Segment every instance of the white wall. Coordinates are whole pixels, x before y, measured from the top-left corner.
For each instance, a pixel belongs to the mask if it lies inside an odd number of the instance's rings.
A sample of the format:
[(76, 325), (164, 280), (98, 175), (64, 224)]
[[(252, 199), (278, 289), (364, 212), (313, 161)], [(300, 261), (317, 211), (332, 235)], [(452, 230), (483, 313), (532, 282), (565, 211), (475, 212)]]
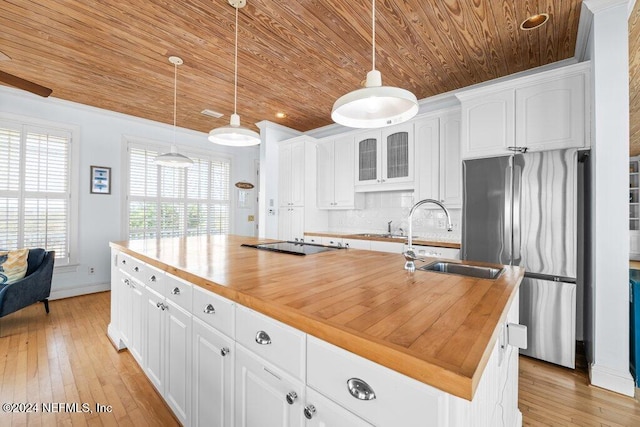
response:
[(630, 396), (634, 396), (634, 385), (629, 370), (628, 261), (629, 257), (628, 204), (629, 116), (627, 1), (585, 0), (581, 23), (592, 14), (591, 30), (586, 49), (592, 65), (592, 222), (592, 295), (593, 299), (592, 340), (590, 375), (592, 384)]
[[(123, 171), (121, 147), (124, 136), (136, 137), (168, 144), (173, 140), (173, 126), (164, 124), (52, 98), (42, 98), (23, 91), (2, 86), (0, 90), (0, 113), (7, 113), (80, 127), (79, 143), (80, 147), (79, 163), (71, 166), (78, 168), (80, 180), (79, 187), (78, 246), (79, 264), (75, 270), (70, 272), (54, 272), (52, 288), (52, 298), (69, 296), (108, 289), (110, 280), (109, 255), (108, 241), (124, 240), (122, 218), (123, 200), (122, 175)], [(178, 128), (176, 138), (178, 145), (200, 150), (217, 151), (232, 158), (231, 183), (245, 181), (257, 184), (254, 174), (254, 161), (259, 155), (258, 147), (236, 148), (213, 146), (207, 141), (205, 133)], [(89, 194), (89, 175), (90, 165), (108, 166), (112, 168), (112, 195)], [(232, 189), (232, 233), (253, 235), (253, 224), (247, 221), (248, 215), (254, 213), (246, 209), (236, 209), (237, 188)], [(93, 275), (87, 274), (90, 266), (96, 268)]]

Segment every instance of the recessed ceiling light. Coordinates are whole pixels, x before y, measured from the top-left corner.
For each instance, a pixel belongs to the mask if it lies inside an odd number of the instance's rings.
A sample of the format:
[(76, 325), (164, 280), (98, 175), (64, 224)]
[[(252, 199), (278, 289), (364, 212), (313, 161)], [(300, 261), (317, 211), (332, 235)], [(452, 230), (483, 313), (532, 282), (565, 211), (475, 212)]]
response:
[(540, 27), (548, 21), (549, 17), (550, 16), (546, 13), (539, 14), (533, 15), (523, 21), (520, 26), (520, 29), (525, 30), (531, 30)]
[(286, 118), (287, 116), (287, 114), (283, 112), (278, 112), (274, 115), (278, 118), (283, 119), (281, 118)]

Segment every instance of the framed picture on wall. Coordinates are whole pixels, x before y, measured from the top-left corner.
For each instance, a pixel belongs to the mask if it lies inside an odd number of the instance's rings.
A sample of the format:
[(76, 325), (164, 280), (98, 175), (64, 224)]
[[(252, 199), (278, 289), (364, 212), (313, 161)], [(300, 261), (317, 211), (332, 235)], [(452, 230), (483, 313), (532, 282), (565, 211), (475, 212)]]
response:
[(110, 178), (111, 172), (111, 167), (94, 166), (90, 166), (90, 175), (91, 179), (90, 188), (90, 192), (93, 194), (111, 194), (111, 182)]

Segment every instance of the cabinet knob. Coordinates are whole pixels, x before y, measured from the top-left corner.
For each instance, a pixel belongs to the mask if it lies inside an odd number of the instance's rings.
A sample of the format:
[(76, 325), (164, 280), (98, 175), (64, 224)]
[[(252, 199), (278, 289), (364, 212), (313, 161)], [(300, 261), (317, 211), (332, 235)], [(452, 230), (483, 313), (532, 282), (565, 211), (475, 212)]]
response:
[(303, 412), (305, 417), (310, 420), (312, 419), (314, 414), (316, 413), (316, 409), (315, 406), (310, 404), (305, 407)]
[(266, 345), (271, 344), (271, 339), (269, 335), (264, 331), (258, 331), (256, 335), (255, 340), (258, 344), (262, 345)]
[(175, 287), (172, 291), (171, 293), (174, 295), (180, 295), (180, 289), (177, 287)]
[(290, 391), (286, 396), (286, 400), (288, 404), (293, 405), (297, 398), (298, 397), (296, 392), (294, 391)]
[(136, 272), (139, 272), (139, 268), (140, 267), (136, 266), (132, 269)]
[(126, 265), (126, 259), (122, 259), (121, 262), (123, 265)]
[(366, 382), (360, 379), (356, 378), (350, 378), (347, 382), (349, 393), (355, 398), (359, 400), (372, 400), (376, 398), (375, 392), (373, 390)]
[(220, 350), (221, 356), (225, 357), (228, 353), (229, 355), (230, 349), (226, 347), (225, 347)]
[(124, 279), (123, 281), (125, 285), (130, 287), (130, 283), (129, 279)]
[(152, 282), (156, 282), (157, 279), (155, 275), (153, 275), (148, 279)]
[(215, 309), (213, 305), (212, 304), (208, 304), (204, 309), (203, 312), (206, 314), (215, 314)]

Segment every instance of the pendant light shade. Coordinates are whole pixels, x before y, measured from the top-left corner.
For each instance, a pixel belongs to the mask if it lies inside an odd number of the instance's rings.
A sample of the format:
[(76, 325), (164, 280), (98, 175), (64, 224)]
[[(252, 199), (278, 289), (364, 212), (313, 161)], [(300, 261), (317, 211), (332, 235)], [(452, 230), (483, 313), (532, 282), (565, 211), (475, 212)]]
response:
[(375, 0), (372, 0), (372, 70), (367, 73), (365, 87), (348, 93), (339, 98), (334, 104), (332, 111), (332, 119), (337, 123), (348, 127), (359, 128), (377, 128), (407, 121), (416, 115), (419, 109), (416, 96), (409, 91), (401, 88), (386, 86), (382, 86), (381, 73), (375, 69)]
[(177, 66), (183, 64), (183, 60), (180, 58), (172, 55), (169, 60), (174, 66), (174, 109), (173, 114), (174, 118), (173, 129), (173, 141), (169, 153), (164, 153), (158, 156), (154, 159), (154, 163), (161, 166), (184, 168), (189, 167), (194, 163), (191, 159), (183, 155), (178, 153), (175, 144), (176, 120), (177, 92)]
[(238, 58), (238, 10), (246, 5), (246, 0), (228, 0), (229, 4), (235, 8), (235, 45), (234, 80), (234, 112), (231, 116), (229, 125), (214, 129), (209, 132), (208, 140), (214, 143), (221, 145), (241, 147), (257, 145), (261, 143), (260, 135), (256, 132), (240, 125), (240, 117), (237, 113), (237, 80)]

